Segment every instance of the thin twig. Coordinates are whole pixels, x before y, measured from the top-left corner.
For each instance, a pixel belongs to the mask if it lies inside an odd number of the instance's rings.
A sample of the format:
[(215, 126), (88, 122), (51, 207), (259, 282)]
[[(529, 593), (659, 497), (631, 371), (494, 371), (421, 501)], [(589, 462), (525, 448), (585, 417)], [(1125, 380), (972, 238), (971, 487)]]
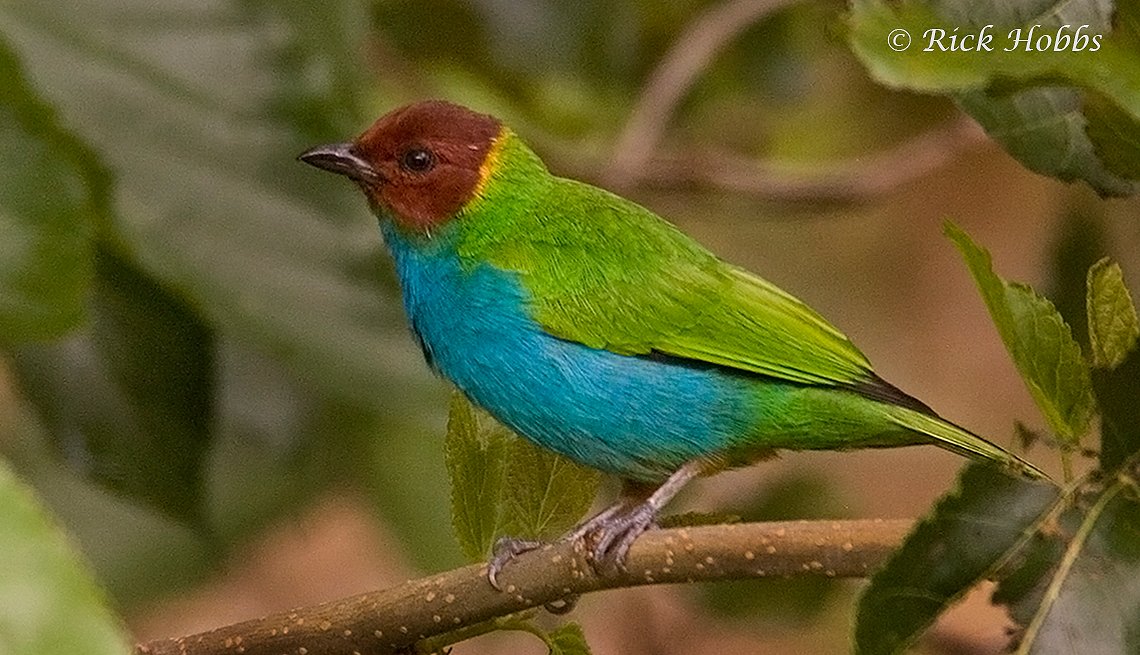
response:
[(674, 189), (687, 186), (734, 192), (767, 200), (833, 203), (866, 201), (923, 176), (986, 140), (984, 132), (970, 119), (963, 117), (921, 134), (884, 152), (834, 165), (821, 174), (790, 171), (787, 166), (722, 151), (660, 153), (660, 144), (675, 108), (720, 51), (754, 23), (800, 0), (732, 0), (708, 10), (683, 32), (650, 75), (618, 139), (610, 160), (599, 177), (594, 171), (577, 171), (619, 191), (641, 187)]
[(986, 135), (976, 123), (967, 117), (962, 117), (918, 135), (885, 151), (831, 165), (824, 172), (794, 172), (783, 166), (721, 151), (689, 152), (655, 157), (646, 164), (638, 183), (640, 187), (678, 189), (686, 186), (728, 191), (769, 200), (832, 203), (865, 201), (889, 192), (926, 175), (968, 150), (986, 142)]
[(881, 564), (910, 528), (909, 520), (850, 520), (731, 524), (648, 531), (630, 549), (627, 572), (604, 577), (596, 575), (587, 562), (580, 544), (559, 543), (520, 556), (498, 576), (505, 592), (495, 591), (486, 580), (486, 565), (473, 565), (381, 590), (228, 626), (191, 636), (156, 640), (136, 646), (135, 655), (277, 655), (284, 653), (335, 655), (376, 655), (410, 651), (419, 641), (493, 619), (597, 590), (645, 585), (780, 576), (864, 577)]
[(747, 28), (768, 15), (800, 0), (732, 0), (709, 10), (692, 23), (676, 41), (651, 74), (619, 138), (612, 158), (603, 177), (608, 184), (621, 188), (634, 184), (653, 155), (676, 106), (720, 50)]

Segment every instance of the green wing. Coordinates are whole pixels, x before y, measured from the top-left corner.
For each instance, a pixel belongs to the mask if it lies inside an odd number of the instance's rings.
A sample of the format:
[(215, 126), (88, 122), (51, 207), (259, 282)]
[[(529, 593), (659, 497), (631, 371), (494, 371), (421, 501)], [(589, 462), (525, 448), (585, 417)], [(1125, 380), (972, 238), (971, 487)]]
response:
[(538, 202), (525, 220), (514, 219), (515, 235), (487, 253), (496, 265), (519, 272), (534, 298), (534, 318), (554, 336), (622, 354), (659, 353), (712, 363), (799, 383), (842, 386), (864, 382), (873, 376), (866, 358), (841, 332), (796, 298), (748, 272), (722, 262), (683, 233), (640, 206), (597, 188), (568, 180), (557, 180), (545, 202)]
[(710, 305), (687, 330), (670, 334), (652, 344), (653, 349), (673, 355), (706, 361), (796, 382), (816, 384), (853, 383), (868, 379), (871, 365), (845, 336), (803, 303), (769, 283), (739, 268), (724, 266), (721, 272), (724, 279), (718, 284), (721, 301)]

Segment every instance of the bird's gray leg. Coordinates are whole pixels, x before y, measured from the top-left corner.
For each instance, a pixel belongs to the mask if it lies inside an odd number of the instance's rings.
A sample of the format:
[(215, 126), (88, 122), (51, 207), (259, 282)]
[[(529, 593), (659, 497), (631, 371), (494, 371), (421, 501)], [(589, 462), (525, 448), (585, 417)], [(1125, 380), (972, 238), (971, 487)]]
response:
[[(624, 570), (624, 561), (630, 547), (639, 535), (652, 526), (660, 510), (690, 481), (701, 474), (707, 467), (705, 460), (693, 460), (685, 464), (667, 478), (665, 482), (646, 495), (644, 485), (626, 483), (620, 500), (578, 525), (557, 541), (564, 542), (592, 539), (592, 545), (587, 542), (595, 570), (601, 572), (615, 567)], [(487, 579), (494, 588), (501, 591), (497, 578), (502, 569), (517, 556), (542, 547), (544, 542), (504, 537), (497, 540), (493, 548), (493, 554), (488, 566)]]
[(604, 509), (592, 517), (580, 523), (570, 531), (558, 540), (560, 541), (574, 542), (581, 539), (616, 514), (629, 509), (637, 502), (623, 495), (623, 497), (617, 502)]
[(698, 476), (706, 469), (708, 463), (703, 460), (694, 460), (684, 464), (642, 502), (623, 511), (619, 508), (605, 517), (599, 516), (591, 519), (589, 528), (581, 536), (593, 535), (593, 543), (590, 550), (594, 569), (600, 573), (614, 568), (625, 570), (625, 559), (632, 544), (642, 533), (654, 525), (658, 513), (689, 481)]
[[(519, 539), (510, 537), (501, 537), (494, 543), (491, 560), (488, 565), (487, 579), (495, 589), (502, 591), (497, 579), (498, 573), (512, 560), (519, 555), (542, 547), (544, 543), (540, 541)], [(627, 511), (642, 500), (642, 496), (629, 497), (627, 492), (623, 490), (623, 497), (617, 502), (581, 523), (558, 540), (562, 542), (573, 542), (579, 540), (619, 512)]]

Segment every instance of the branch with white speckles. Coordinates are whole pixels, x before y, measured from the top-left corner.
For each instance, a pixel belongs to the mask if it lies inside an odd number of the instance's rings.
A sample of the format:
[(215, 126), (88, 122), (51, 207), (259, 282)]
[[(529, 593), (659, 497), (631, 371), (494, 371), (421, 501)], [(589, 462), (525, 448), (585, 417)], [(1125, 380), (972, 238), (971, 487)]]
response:
[(469, 635), (471, 625), (597, 590), (644, 585), (783, 576), (863, 577), (880, 565), (902, 539), (912, 523), (904, 520), (847, 520), (727, 524), (648, 531), (633, 544), (627, 560), (628, 572), (600, 577), (590, 568), (580, 544), (559, 543), (518, 556), (498, 577), (505, 591), (499, 593), (486, 582), (486, 565), (472, 565), (378, 591), (222, 627), (201, 634), (152, 641), (135, 647), (135, 655), (354, 655), (418, 652), (425, 639), (435, 648), (448, 641), (439, 637), (455, 631), (455, 642)]

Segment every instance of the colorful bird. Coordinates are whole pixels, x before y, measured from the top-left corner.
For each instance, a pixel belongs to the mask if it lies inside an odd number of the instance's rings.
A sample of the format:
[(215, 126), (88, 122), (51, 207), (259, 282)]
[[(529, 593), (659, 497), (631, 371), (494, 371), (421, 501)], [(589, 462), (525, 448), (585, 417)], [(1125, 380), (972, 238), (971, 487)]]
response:
[[(351, 178), (367, 198), (393, 257), (407, 316), (428, 363), (474, 402), (527, 439), (585, 465), (619, 476), (625, 482), (620, 500), (571, 532), (566, 538), (588, 538), (595, 565), (621, 565), (630, 546), (682, 486), (695, 477), (765, 458), (780, 450), (827, 450), (933, 444), (972, 458), (995, 462), (1029, 477), (1042, 477), (1037, 469), (1002, 448), (939, 417), (931, 408), (875, 375), (866, 357), (838, 330), (805, 304), (763, 279), (723, 261), (646, 208), (594, 186), (554, 176), (517, 135), (495, 118), (443, 101), (425, 101), (391, 111), (352, 142), (315, 147), (300, 155), (301, 161)], [(491, 581), (510, 558), (534, 544), (506, 540), (498, 545), (488, 573)]]

